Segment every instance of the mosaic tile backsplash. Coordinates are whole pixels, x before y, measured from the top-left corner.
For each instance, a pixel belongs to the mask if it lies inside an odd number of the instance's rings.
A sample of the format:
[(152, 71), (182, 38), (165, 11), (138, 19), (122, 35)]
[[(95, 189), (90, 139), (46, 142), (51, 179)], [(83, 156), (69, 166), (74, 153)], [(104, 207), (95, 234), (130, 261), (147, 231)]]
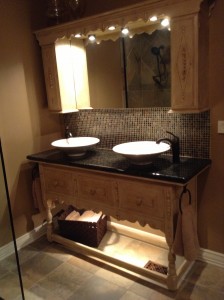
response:
[(99, 148), (112, 149), (112, 147), (119, 143), (142, 140), (156, 140), (165, 137), (171, 137), (165, 131), (169, 131), (176, 135), (180, 138), (180, 155), (201, 158), (210, 158), (210, 112), (206, 112), (195, 114), (186, 114), (168, 113), (169, 107), (155, 107), (153, 108), (146, 108), (142, 109), (138, 108), (122, 109), (104, 109), (84, 110), (74, 113), (64, 115), (64, 125), (68, 126), (74, 136), (91, 136), (100, 138), (100, 143), (96, 146)]

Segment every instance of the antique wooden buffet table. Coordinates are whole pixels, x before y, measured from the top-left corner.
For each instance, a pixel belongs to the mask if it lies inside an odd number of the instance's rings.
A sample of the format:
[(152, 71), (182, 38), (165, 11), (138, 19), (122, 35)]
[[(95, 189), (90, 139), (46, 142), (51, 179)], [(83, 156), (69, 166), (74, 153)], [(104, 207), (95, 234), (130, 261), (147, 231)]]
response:
[[(70, 249), (88, 256), (108, 263), (123, 270), (152, 281), (166, 286), (171, 290), (176, 290), (182, 278), (190, 263), (185, 260), (178, 271), (175, 263), (176, 257), (172, 250), (174, 238), (175, 224), (179, 208), (179, 199), (184, 187), (188, 186), (192, 196), (192, 204), (196, 211), (197, 195), (197, 176), (209, 166), (211, 161), (207, 159), (188, 158), (182, 157), (180, 163), (172, 164), (172, 158), (168, 156), (162, 156), (156, 159), (153, 164), (146, 167), (134, 167), (124, 158), (110, 150), (98, 149), (89, 153), (86, 157), (80, 160), (72, 161), (68, 159), (57, 150), (51, 150), (27, 156), (28, 159), (38, 163), (39, 167), (43, 200), (47, 213), (47, 237), (50, 242), (55, 241)], [(165, 235), (165, 239), (168, 246), (168, 271), (167, 275), (162, 274), (124, 262), (100, 251), (99, 249), (80, 244), (60, 236), (54, 229), (52, 218), (52, 209), (60, 203), (71, 204), (77, 208), (100, 211), (119, 220), (126, 220), (132, 222), (138, 221), (143, 227), (146, 223), (153, 228), (161, 230)]]

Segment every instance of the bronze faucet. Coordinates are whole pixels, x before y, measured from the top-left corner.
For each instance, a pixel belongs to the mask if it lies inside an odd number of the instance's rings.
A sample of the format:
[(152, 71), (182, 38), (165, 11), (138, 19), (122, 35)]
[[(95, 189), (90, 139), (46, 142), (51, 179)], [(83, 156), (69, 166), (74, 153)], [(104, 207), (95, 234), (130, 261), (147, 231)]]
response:
[(157, 145), (158, 144), (163, 141), (166, 142), (168, 142), (170, 144), (173, 156), (173, 163), (179, 163), (180, 161), (180, 152), (179, 137), (178, 137), (172, 133), (168, 131), (165, 131), (169, 134), (171, 134), (173, 138), (172, 139), (168, 138), (161, 138), (156, 141)]

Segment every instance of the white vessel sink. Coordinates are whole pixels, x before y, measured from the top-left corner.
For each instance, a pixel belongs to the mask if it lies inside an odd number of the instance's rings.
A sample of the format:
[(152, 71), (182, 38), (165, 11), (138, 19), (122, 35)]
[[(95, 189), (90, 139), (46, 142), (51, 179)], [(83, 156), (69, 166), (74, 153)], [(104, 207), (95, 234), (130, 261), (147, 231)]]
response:
[(101, 141), (97, 138), (93, 137), (71, 137), (67, 139), (60, 139), (55, 141), (51, 143), (52, 146), (57, 148), (66, 153), (66, 155), (73, 157), (81, 157), (85, 155), (87, 151), (91, 149), (95, 145)]
[(152, 163), (152, 160), (159, 155), (169, 150), (170, 150), (170, 145), (161, 141), (158, 145), (155, 141), (135, 141), (137, 142), (132, 142), (124, 143), (117, 145), (113, 147), (113, 151), (122, 155), (128, 159), (131, 163), (139, 165), (144, 165)]

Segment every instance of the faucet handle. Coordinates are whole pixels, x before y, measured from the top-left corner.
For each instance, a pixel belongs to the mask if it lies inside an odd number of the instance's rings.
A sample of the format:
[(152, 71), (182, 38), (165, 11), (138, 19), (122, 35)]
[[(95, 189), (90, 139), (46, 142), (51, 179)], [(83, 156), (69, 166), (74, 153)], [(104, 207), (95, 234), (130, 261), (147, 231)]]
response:
[(166, 131), (166, 132), (174, 137), (172, 144), (173, 158), (173, 162), (175, 163), (179, 163), (180, 161), (180, 150), (179, 137), (173, 134), (172, 132)]
[(175, 140), (176, 139), (178, 141), (179, 141), (179, 137), (175, 135), (171, 132), (169, 131), (167, 131), (165, 132), (173, 136)]

